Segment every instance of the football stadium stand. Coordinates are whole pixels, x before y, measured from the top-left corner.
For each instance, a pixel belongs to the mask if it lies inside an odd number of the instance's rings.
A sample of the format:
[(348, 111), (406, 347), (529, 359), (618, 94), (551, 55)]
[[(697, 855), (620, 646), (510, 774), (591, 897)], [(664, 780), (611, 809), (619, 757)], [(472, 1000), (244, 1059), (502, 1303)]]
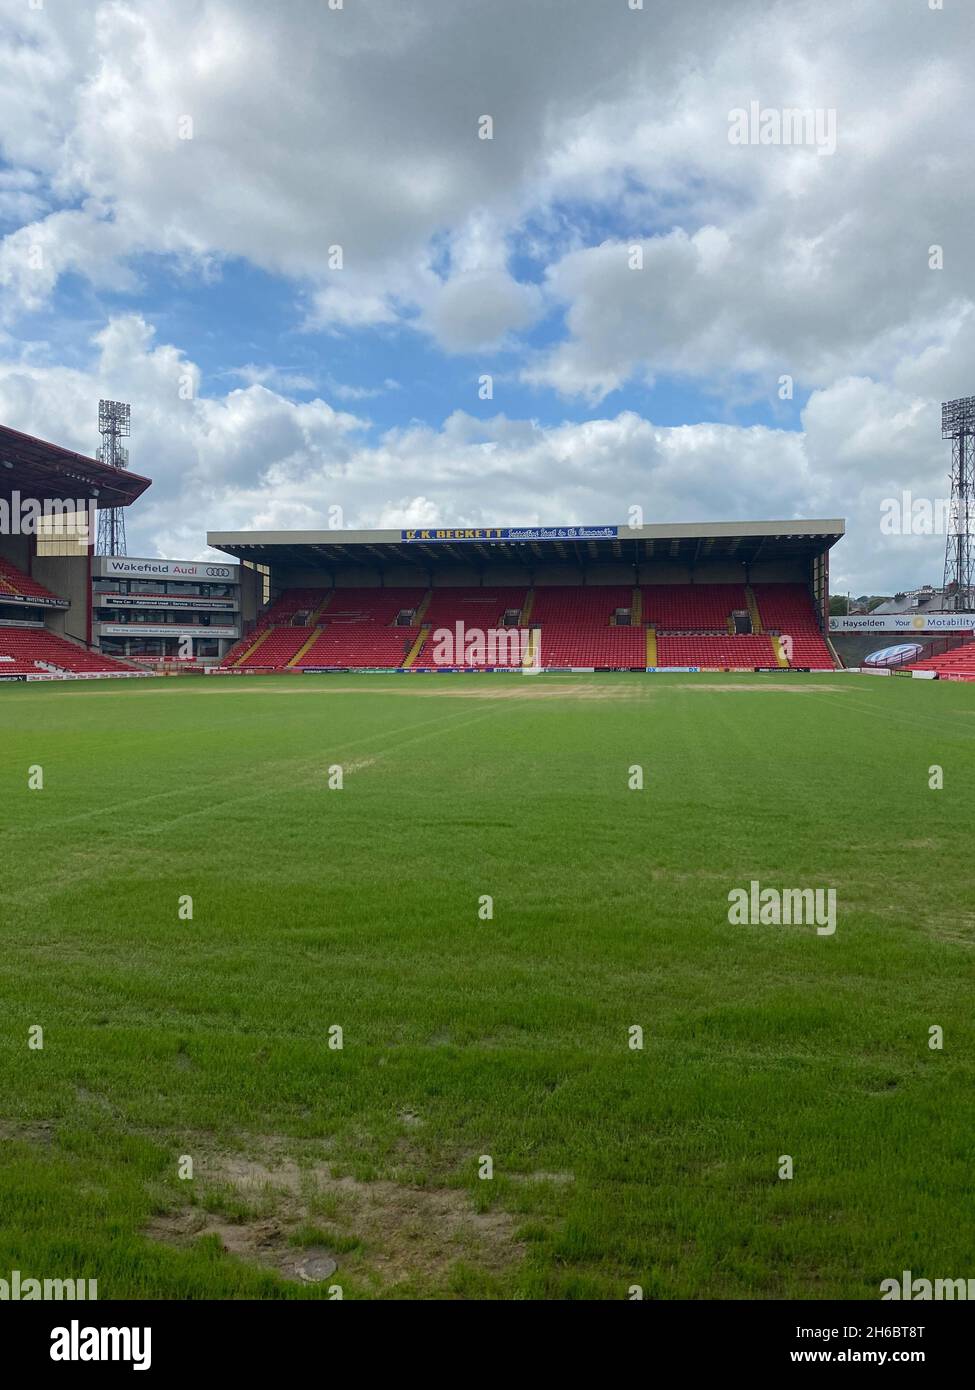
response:
[(35, 599), (41, 600), (45, 604), (58, 602), (57, 597), (52, 592), (0, 555), (0, 602), (13, 598), (26, 600)]
[[(626, 528), (566, 528), (525, 532), (490, 530), (380, 533), (210, 534), (209, 543), (266, 572), (273, 601), (254, 613), (248, 634), (213, 669), (228, 672), (362, 670), (496, 669), (537, 665), (543, 669), (689, 670), (834, 669), (836, 662), (825, 635), (827, 550), (842, 534), (842, 522), (643, 528), (634, 540)], [(488, 641), (467, 645), (479, 633)]]
[[(659, 670), (833, 669), (837, 660), (827, 636), (829, 551), (845, 534), (842, 520), (814, 520), (552, 527), (411, 528), (394, 531), (249, 532), (208, 534), (208, 543), (241, 563), (95, 557), (89, 542), (58, 548), (12, 526), (0, 527), (0, 680), (142, 673), (183, 668), (229, 673), (389, 670), (424, 674), (450, 669)], [(79, 517), (96, 507), (128, 507), (150, 485), (148, 480), (0, 425), (0, 511), (12, 521), (14, 498), (26, 497), (59, 508), (66, 497)], [(973, 646), (922, 664), (949, 674), (969, 673)]]
[(975, 680), (975, 641), (964, 644), (942, 653), (911, 664), (904, 669), (936, 672), (939, 677), (949, 679)]
[(0, 614), (0, 682), (142, 674), (127, 664), (100, 653), (93, 636), (91, 514), (101, 507), (128, 507), (149, 485), (149, 480), (0, 424)]
[(122, 662), (97, 653), (39, 627), (13, 626), (0, 625), (0, 676), (72, 673), (77, 674), (113, 674), (133, 669)]

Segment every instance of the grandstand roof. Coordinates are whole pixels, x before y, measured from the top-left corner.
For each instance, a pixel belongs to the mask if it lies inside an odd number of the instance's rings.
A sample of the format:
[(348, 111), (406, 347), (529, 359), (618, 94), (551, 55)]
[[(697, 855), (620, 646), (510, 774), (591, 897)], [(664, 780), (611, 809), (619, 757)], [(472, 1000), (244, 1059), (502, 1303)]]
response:
[(8, 496), (15, 491), (41, 501), (51, 499), (94, 500), (98, 507), (130, 506), (150, 485), (150, 480), (125, 470), (120, 470), (62, 447), (0, 425), (0, 495)]
[(421, 570), (440, 563), (514, 562), (529, 566), (542, 560), (589, 565), (596, 563), (635, 563), (659, 558), (685, 561), (736, 559), (745, 563), (822, 554), (845, 535), (844, 520), (665, 523), (631, 527), (627, 524), (603, 526), (531, 527), (410, 528), (376, 531), (278, 531), (208, 532), (209, 546), (253, 563), (303, 566), (360, 565), (373, 569), (413, 562)]

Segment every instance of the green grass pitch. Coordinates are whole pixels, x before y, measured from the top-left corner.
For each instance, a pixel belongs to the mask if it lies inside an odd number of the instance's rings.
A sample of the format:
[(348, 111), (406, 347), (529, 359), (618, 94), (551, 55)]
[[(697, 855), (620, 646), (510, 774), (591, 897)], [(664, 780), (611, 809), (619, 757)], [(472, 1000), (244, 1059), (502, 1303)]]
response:
[[(882, 1278), (970, 1276), (973, 1262), (975, 691), (965, 685), (825, 674), (806, 676), (284, 677), (37, 685), (0, 687), (0, 931), (0, 1276), (97, 1278), (99, 1297), (397, 1297), (625, 1299), (637, 1284), (648, 1298), (877, 1298)], [(729, 924), (728, 892), (755, 879), (765, 887), (835, 887), (838, 929)], [(338, 1267), (325, 1283), (293, 1277), (303, 1252), (327, 1250)], [(644, 768), (644, 790), (629, 789), (634, 764)], [(943, 767), (944, 789), (929, 787), (931, 766)]]

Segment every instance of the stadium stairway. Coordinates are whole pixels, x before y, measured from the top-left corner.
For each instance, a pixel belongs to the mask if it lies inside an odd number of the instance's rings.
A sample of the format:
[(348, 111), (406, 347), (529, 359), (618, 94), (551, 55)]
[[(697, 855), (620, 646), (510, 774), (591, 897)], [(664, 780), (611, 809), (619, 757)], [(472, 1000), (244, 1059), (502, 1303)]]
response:
[(375, 623), (352, 624), (346, 623), (335, 623), (316, 630), (312, 643), (299, 658), (292, 669), (317, 668), (350, 669), (400, 669), (419, 636), (420, 630), (413, 626), (385, 626)]
[(423, 627), (426, 614), (430, 606), (433, 596), (433, 589), (427, 589), (419, 605), (416, 609), (414, 615), (414, 623), (416, 626)]
[(753, 634), (761, 634), (763, 631), (762, 619), (754, 590), (751, 585), (746, 585), (745, 590), (748, 609), (751, 618), (752, 630)]
[(405, 658), (403, 664), (403, 669), (411, 669), (418, 658), (429, 635), (431, 630), (430, 625), (423, 625)]
[[(234, 651), (230, 652), (225, 660), (225, 664), (238, 667), (243, 666), (270, 637), (274, 629), (273, 625), (269, 625), (260, 631), (255, 640), (251, 640), (248, 645), (243, 645), (243, 649), (238, 655), (234, 656)], [(231, 656), (235, 659), (230, 660)]]
[(306, 644), (309, 637), (314, 637), (322, 630), (311, 628), (305, 625), (274, 626), (267, 630), (263, 640), (259, 640), (237, 665), (242, 668), (251, 665), (279, 670), (287, 669), (298, 652)]
[(298, 665), (316, 640), (321, 629), (312, 625), (309, 635), (303, 644), (296, 653), (287, 663), (287, 669)]
[(656, 668), (658, 657), (656, 631), (652, 625), (648, 625), (646, 629), (646, 664), (648, 668)]
[(334, 590), (329, 590), (319, 605), (310, 616), (309, 621), (310, 626), (315, 627), (319, 625), (319, 621), (328, 608), (334, 594)]

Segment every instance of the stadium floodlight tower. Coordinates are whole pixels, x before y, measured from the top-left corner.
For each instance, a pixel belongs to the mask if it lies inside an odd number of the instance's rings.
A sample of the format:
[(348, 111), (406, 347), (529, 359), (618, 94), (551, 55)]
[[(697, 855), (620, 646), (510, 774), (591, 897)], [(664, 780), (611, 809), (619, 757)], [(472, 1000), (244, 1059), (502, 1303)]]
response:
[[(103, 441), (96, 455), (101, 462), (118, 469), (126, 469), (128, 464), (128, 450), (120, 445), (119, 439), (130, 436), (131, 406), (125, 402), (99, 400), (99, 430)], [(99, 514), (96, 553), (106, 556), (125, 556), (127, 552), (124, 512), (124, 508), (114, 507), (100, 510)]]
[(942, 403), (942, 437), (952, 440), (951, 498), (946, 543), (943, 596), (943, 607), (958, 612), (969, 612), (975, 608), (975, 489), (975, 396), (971, 396)]

